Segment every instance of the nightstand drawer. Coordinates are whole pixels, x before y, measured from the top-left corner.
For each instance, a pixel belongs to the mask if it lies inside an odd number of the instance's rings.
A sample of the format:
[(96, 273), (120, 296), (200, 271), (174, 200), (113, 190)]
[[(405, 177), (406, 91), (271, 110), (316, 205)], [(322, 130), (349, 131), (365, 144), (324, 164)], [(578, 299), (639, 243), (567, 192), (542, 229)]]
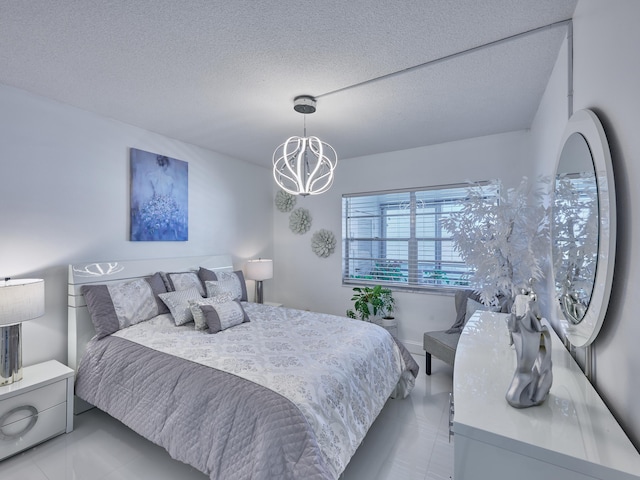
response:
[(44, 441), (65, 431), (66, 425), (66, 402), (40, 412), (36, 415), (23, 419), (0, 428), (0, 460)]
[[(0, 428), (31, 416), (37, 412), (41, 412), (56, 405), (66, 402), (67, 385), (66, 380), (62, 380), (49, 385), (16, 395), (5, 400), (0, 401)], [(18, 409), (18, 407), (33, 407), (35, 410), (28, 408)]]

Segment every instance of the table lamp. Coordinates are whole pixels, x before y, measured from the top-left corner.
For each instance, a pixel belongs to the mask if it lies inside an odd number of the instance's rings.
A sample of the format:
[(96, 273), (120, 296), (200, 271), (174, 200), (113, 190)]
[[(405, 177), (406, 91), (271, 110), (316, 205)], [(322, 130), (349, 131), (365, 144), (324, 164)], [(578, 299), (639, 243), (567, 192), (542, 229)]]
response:
[(263, 303), (263, 280), (265, 280), (273, 278), (273, 261), (270, 259), (259, 259), (255, 260), (249, 260), (246, 265), (246, 275), (247, 279), (256, 281), (256, 303)]
[(12, 280), (7, 277), (4, 281), (0, 281), (0, 385), (7, 385), (22, 379), (22, 355), (21, 322), (43, 316), (45, 309), (44, 279), (22, 279)]

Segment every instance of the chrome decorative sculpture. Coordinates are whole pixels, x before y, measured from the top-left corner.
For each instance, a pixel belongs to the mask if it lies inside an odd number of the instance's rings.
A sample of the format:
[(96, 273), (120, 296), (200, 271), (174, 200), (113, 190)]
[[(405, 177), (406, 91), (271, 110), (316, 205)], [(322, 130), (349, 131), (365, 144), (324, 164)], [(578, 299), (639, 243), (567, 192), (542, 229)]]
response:
[(540, 313), (535, 293), (524, 293), (516, 296), (508, 323), (511, 338), (516, 350), (517, 367), (510, 385), (506, 394), (506, 400), (513, 408), (524, 408), (539, 405), (547, 398), (553, 381), (551, 354), (551, 337), (547, 326), (542, 325)]

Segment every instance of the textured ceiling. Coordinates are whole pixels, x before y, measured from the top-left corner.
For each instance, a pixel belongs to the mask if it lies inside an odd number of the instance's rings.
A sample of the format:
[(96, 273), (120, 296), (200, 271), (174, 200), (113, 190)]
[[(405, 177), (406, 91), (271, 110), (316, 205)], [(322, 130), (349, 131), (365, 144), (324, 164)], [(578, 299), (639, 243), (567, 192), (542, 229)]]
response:
[(358, 83), (572, 17), (577, 0), (400, 0), (396, 1), (338, 0), (226, 0), (27, 0), (0, 3), (0, 82), (256, 164), (270, 165), (273, 150), (289, 136), (302, 134), (303, 117), (292, 109), (294, 96), (305, 94), (318, 96), (318, 112), (306, 117), (308, 133), (318, 136), (335, 147), (341, 159), (526, 128), (530, 126), (567, 29), (560, 26), (354, 88), (330, 93)]

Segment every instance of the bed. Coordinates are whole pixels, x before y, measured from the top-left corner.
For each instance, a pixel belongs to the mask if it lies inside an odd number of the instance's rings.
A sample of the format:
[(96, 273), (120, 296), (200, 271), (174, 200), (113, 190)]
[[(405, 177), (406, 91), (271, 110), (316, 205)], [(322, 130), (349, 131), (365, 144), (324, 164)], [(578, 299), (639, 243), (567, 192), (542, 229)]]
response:
[[(225, 255), (69, 265), (69, 365), (76, 370), (76, 394), (79, 399), (99, 408), (168, 451), (172, 457), (194, 467), (215, 479), (338, 479), (389, 397), (404, 398), (412, 389), (419, 368), (407, 350), (385, 330), (370, 323), (324, 314), (246, 302), (246, 286), (237, 299), (229, 300), (225, 282), (235, 274), (230, 257)], [(144, 278), (157, 298), (157, 308), (147, 301), (145, 321), (132, 320), (105, 330), (98, 317), (105, 312), (96, 308), (96, 293), (110, 292), (112, 302), (100, 300), (100, 308), (119, 310), (118, 292), (134, 297), (137, 304), (144, 295), (129, 285), (140, 285)], [(180, 276), (186, 272), (203, 272), (201, 293), (219, 304), (201, 304), (195, 300), (195, 322), (182, 318), (182, 309), (172, 303), (175, 298), (192, 295)], [(163, 274), (164, 287), (157, 282), (159, 272), (173, 272), (174, 284)], [(228, 308), (238, 315), (238, 322), (226, 324)], [(225, 293), (215, 301), (216, 288)], [(205, 282), (208, 274), (218, 279)]]

